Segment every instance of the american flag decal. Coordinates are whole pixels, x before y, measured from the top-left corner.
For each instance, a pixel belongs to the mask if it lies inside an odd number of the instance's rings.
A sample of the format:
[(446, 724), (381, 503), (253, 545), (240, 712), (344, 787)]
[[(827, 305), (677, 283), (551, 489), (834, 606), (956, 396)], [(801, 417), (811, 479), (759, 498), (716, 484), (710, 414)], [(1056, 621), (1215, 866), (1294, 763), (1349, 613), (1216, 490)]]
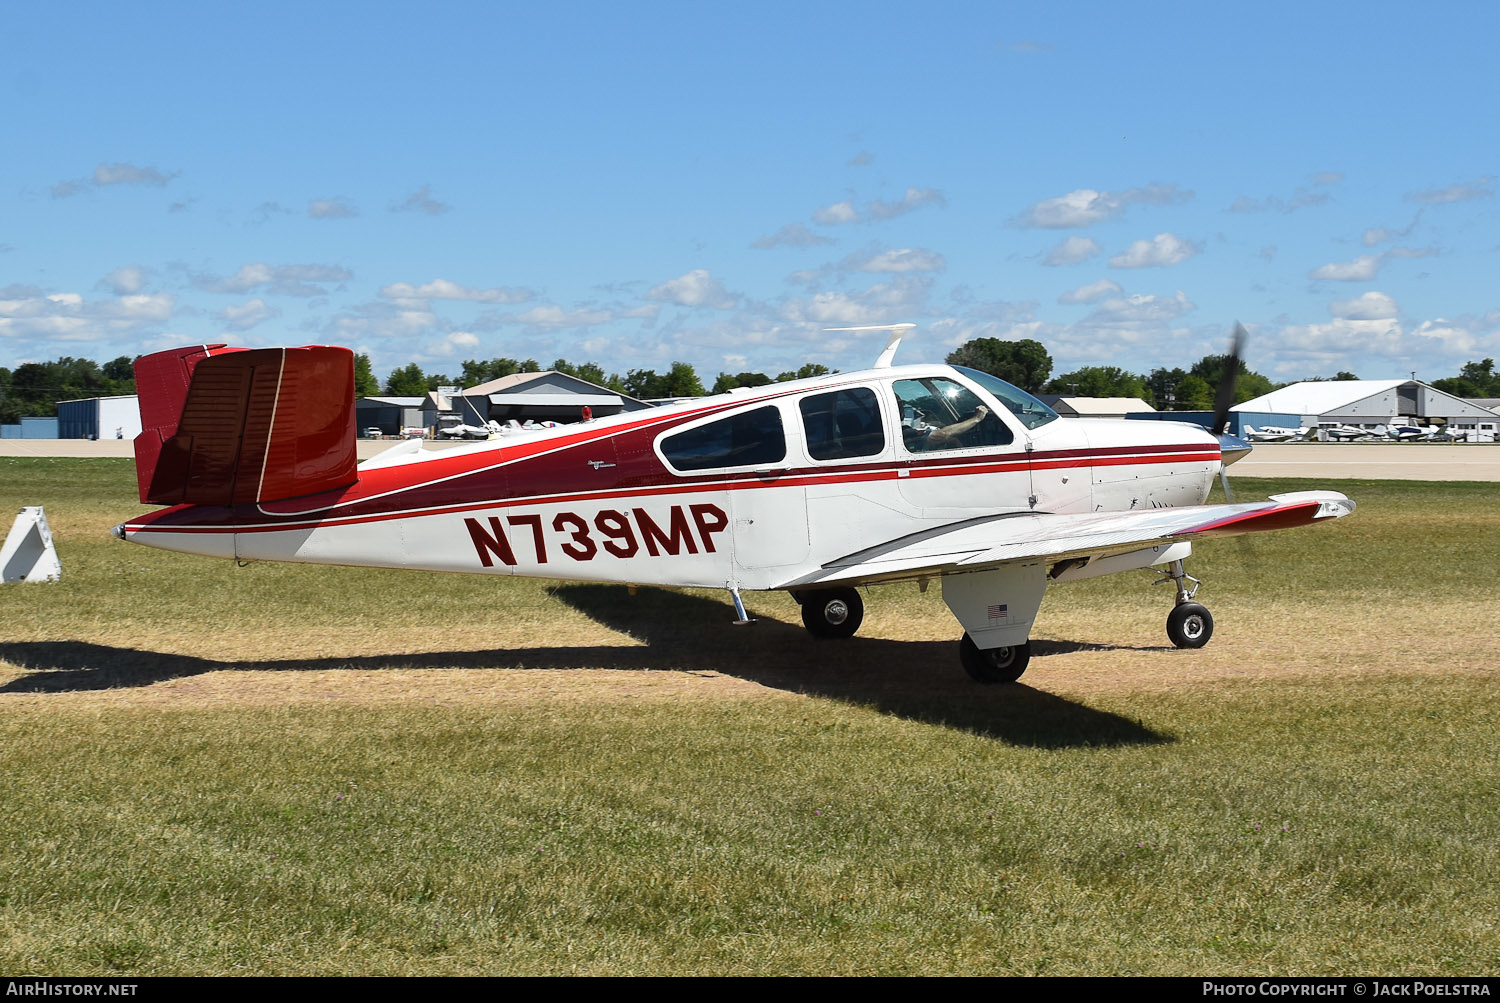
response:
[(988, 606), (988, 619), (992, 620), (1008, 618), (1008, 604), (992, 604)]

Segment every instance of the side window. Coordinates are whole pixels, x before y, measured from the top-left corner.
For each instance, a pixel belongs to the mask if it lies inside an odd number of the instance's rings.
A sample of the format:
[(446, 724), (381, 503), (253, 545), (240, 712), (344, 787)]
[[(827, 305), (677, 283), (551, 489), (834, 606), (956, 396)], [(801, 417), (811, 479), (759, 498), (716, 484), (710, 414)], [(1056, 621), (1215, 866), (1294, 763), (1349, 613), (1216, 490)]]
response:
[(885, 440), (877, 398), (871, 389), (860, 387), (811, 396), (801, 400), (799, 404), (810, 456), (819, 461), (877, 455), (885, 449)]
[(661, 442), (661, 452), (674, 468), (685, 471), (769, 464), (781, 461), (786, 456), (786, 445), (780, 410), (773, 405), (741, 413), (665, 437)]
[(893, 388), (901, 418), (903, 443), (909, 452), (924, 452), (938, 450), (1010, 444), (1015, 437), (1008, 426), (994, 417), (975, 394), (957, 382), (940, 377), (895, 381)]

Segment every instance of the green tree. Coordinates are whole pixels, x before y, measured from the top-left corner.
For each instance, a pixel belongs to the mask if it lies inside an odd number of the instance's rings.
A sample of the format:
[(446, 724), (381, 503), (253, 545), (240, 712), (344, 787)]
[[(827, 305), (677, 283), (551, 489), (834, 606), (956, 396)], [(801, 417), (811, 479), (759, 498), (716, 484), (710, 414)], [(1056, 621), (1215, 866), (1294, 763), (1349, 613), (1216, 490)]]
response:
[(821, 364), (807, 363), (795, 371), (783, 372), (776, 377), (775, 382), (785, 382), (790, 380), (811, 378), (829, 374), (834, 371)]
[[(1242, 358), (1238, 360), (1237, 377), (1235, 384), (1235, 403), (1242, 403), (1270, 392), (1277, 386), (1268, 378), (1250, 370)], [(1202, 379), (1212, 388), (1215, 395), (1227, 370), (1230, 356), (1226, 354), (1206, 355), (1191, 367), (1190, 373)], [(1213, 394), (1211, 394), (1209, 407), (1212, 407)]]
[(1085, 368), (1053, 378), (1046, 386), (1046, 392), (1051, 393), (1093, 397), (1144, 397), (1147, 393), (1145, 377), (1130, 373), (1118, 367), (1108, 366), (1094, 366)]
[(367, 354), (358, 354), (355, 358), (355, 368), (354, 372), (356, 397), (364, 397), (375, 396), (380, 393), (380, 382), (374, 375), (370, 358)]
[(386, 381), (386, 394), (392, 396), (425, 396), (428, 391), (427, 381), (419, 365), (415, 362), (393, 371)]
[(1199, 376), (1190, 373), (1185, 375), (1176, 388), (1176, 406), (1172, 410), (1210, 410), (1214, 407), (1215, 389), (1205, 380)]
[(993, 338), (978, 338), (967, 342), (947, 356), (947, 364), (971, 367), (989, 373), (1032, 393), (1040, 392), (1052, 369), (1052, 360), (1044, 346), (1034, 340), (1004, 341)]
[(626, 375), (623, 382), (625, 394), (640, 399), (654, 399), (703, 396), (705, 391), (692, 366), (683, 362), (674, 362), (667, 374), (659, 374), (652, 370), (631, 370)]
[(126, 393), (134, 393), (134, 377), (133, 366), (134, 360), (128, 356), (120, 356), (101, 366), (101, 371), (106, 379), (117, 384), (128, 384), (132, 389)]
[[(552, 365), (551, 370), (567, 375), (601, 386), (609, 386), (608, 378), (600, 366), (594, 363), (585, 363), (575, 366), (568, 363), (562, 359), (557, 359)], [(618, 377), (613, 378), (618, 382)]]
[(1146, 399), (1159, 410), (1184, 410), (1177, 398), (1178, 387), (1188, 374), (1180, 368), (1169, 369), (1158, 368), (1151, 371), (1145, 378), (1146, 390)]
[(756, 387), (770, 384), (773, 379), (762, 372), (743, 372), (733, 375), (721, 372), (713, 386), (710, 392), (717, 394), (739, 387)]
[(1495, 373), (1495, 359), (1487, 358), (1479, 362), (1470, 361), (1465, 364), (1457, 377), (1434, 380), (1431, 385), (1438, 389), (1455, 396), (1469, 398), (1483, 398), (1500, 397), (1500, 374)]

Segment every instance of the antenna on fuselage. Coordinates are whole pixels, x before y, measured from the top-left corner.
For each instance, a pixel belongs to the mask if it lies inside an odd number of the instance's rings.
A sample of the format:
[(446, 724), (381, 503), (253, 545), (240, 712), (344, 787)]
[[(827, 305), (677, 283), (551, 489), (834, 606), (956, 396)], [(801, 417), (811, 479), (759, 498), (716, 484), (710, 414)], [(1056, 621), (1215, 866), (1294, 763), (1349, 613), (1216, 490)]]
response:
[(892, 325), (878, 325), (832, 328), (822, 329), (826, 331), (861, 332), (872, 331), (886, 331), (891, 332), (887, 344), (872, 368), (878, 369), (891, 367), (895, 353), (905, 333), (917, 326), (913, 323), (901, 323)]

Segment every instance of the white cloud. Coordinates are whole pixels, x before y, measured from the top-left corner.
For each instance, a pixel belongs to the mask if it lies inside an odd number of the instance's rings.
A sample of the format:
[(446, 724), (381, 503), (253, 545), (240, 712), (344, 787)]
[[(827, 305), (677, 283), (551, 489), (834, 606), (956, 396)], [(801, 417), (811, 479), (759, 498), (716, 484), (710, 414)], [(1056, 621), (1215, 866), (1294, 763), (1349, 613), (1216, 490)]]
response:
[(1031, 228), (1082, 228), (1110, 219), (1134, 204), (1170, 205), (1186, 202), (1195, 195), (1191, 190), (1179, 190), (1176, 185), (1153, 184), (1116, 193), (1091, 189), (1077, 189), (1064, 195), (1040, 201), (1011, 220), (1012, 225)]
[(1438, 253), (1437, 248), (1418, 248), (1396, 247), (1377, 255), (1362, 255), (1350, 261), (1325, 264), (1311, 271), (1309, 277), (1316, 280), (1347, 281), (1368, 281), (1373, 280), (1387, 260), (1429, 257)]
[[(65, 292), (47, 295), (25, 295), (0, 300), (0, 337), (76, 341), (105, 341), (110, 339), (143, 337), (150, 333), (153, 326), (168, 321), (175, 306), (171, 294), (132, 294), (104, 300), (87, 300), (78, 293)], [(34, 291), (12, 287), (4, 291), (29, 293)]]
[(425, 213), (431, 215), (439, 215), (450, 211), (452, 206), (431, 198), (431, 185), (424, 185), (401, 202), (390, 206), (388, 211), (395, 212), (413, 211)]
[(1331, 186), (1339, 183), (1343, 180), (1344, 176), (1343, 172), (1326, 171), (1324, 172), (1319, 172), (1313, 175), (1313, 184), (1321, 186)]
[(1101, 253), (1100, 245), (1090, 238), (1074, 235), (1065, 239), (1049, 251), (1042, 263), (1048, 266), (1057, 266), (1077, 264), (1096, 256)]
[(851, 223), (859, 221), (860, 217), (858, 212), (851, 201), (843, 201), (816, 210), (813, 214), (814, 221), (827, 225), (835, 225)]
[(940, 253), (922, 248), (901, 248), (877, 252), (873, 250), (852, 254), (841, 263), (841, 267), (857, 271), (876, 273), (894, 273), (936, 271), (946, 268), (946, 260)]
[(193, 274), (191, 279), (194, 286), (208, 292), (243, 294), (258, 290), (272, 294), (302, 297), (326, 295), (327, 289), (314, 283), (342, 282), (354, 277), (352, 272), (340, 266), (313, 264), (271, 266), (263, 262), (244, 264), (233, 276), (221, 277), (209, 274)]
[(1385, 293), (1377, 291), (1369, 291), (1356, 298), (1332, 302), (1328, 308), (1333, 317), (1351, 320), (1385, 320), (1397, 317), (1399, 312), (1394, 300)]
[(440, 327), (440, 319), (426, 307), (425, 302), (403, 300), (394, 302), (381, 301), (359, 304), (338, 314), (319, 329), (329, 338), (329, 344), (346, 344), (361, 343), (368, 339), (381, 339), (408, 338), (429, 334)]
[(835, 243), (832, 239), (816, 234), (800, 223), (793, 223), (782, 227), (773, 234), (759, 238), (750, 245), (753, 249), (769, 249), (782, 246), (800, 248)]
[(451, 332), (442, 342), (441, 350), (445, 354), (453, 354), (460, 351), (470, 351), (480, 346), (480, 339), (473, 332)]
[(1123, 293), (1122, 287), (1109, 279), (1102, 279), (1094, 283), (1085, 285), (1059, 295), (1058, 303), (1066, 305), (1095, 303), (1112, 295)]
[(1474, 182), (1454, 183), (1442, 188), (1409, 193), (1405, 196), (1408, 201), (1412, 201), (1431, 204), (1438, 204), (1490, 197), (1493, 193), (1489, 186), (1491, 178), (1483, 177)]
[(329, 198), (309, 200), (307, 214), (310, 218), (319, 219), (329, 219), (350, 218), (358, 215), (358, 209), (349, 199), (339, 196)]
[(867, 151), (861, 151), (847, 163), (847, 166), (859, 167), (871, 164), (875, 158), (873, 154)]
[(1177, 265), (1198, 253), (1202, 249), (1199, 245), (1182, 239), (1170, 233), (1162, 233), (1149, 240), (1136, 240), (1122, 253), (1109, 259), (1110, 267), (1121, 268), (1168, 267)]
[(140, 167), (128, 163), (100, 164), (95, 169), (91, 177), (58, 182), (51, 190), (52, 198), (65, 198), (73, 196), (91, 188), (128, 184), (161, 187), (166, 185), (177, 176), (176, 172), (164, 173), (153, 167)]
[(148, 270), (140, 265), (128, 265), (114, 270), (99, 281), (98, 287), (106, 288), (118, 295), (123, 295), (137, 293), (144, 287), (148, 274)]
[(267, 305), (263, 300), (255, 298), (239, 306), (229, 306), (219, 313), (215, 315), (226, 328), (235, 331), (245, 331), (271, 318), (279, 315), (280, 311)]
[(1096, 325), (1121, 325), (1165, 322), (1175, 319), (1197, 308), (1180, 289), (1173, 297), (1164, 297), (1140, 294), (1104, 300), (1087, 318), (1087, 322)]
[(93, 183), (100, 186), (123, 184), (141, 184), (161, 187), (169, 183), (176, 174), (164, 174), (153, 167), (138, 167), (129, 163), (101, 164), (94, 170)]
[(543, 305), (531, 309), (515, 318), (519, 322), (531, 326), (546, 329), (556, 329), (594, 326), (612, 321), (616, 316), (612, 311), (585, 308), (569, 311), (557, 305)]
[(1290, 213), (1302, 208), (1323, 204), (1331, 201), (1332, 197), (1325, 192), (1313, 192), (1299, 187), (1291, 196), (1284, 198), (1275, 194), (1259, 200), (1246, 196), (1240, 196), (1229, 207), (1228, 212), (1252, 212), (1275, 211), (1283, 213)]
[(810, 298), (785, 300), (779, 307), (780, 316), (787, 321), (829, 326), (854, 326), (895, 322), (920, 313), (930, 292), (931, 278), (914, 276), (894, 279), (857, 292), (832, 291), (820, 292)]
[(696, 269), (654, 287), (645, 294), (645, 299), (691, 307), (709, 307), (717, 309), (733, 309), (739, 302), (739, 297), (728, 292), (720, 282), (712, 277), (707, 269)]
[(534, 291), (521, 287), (501, 287), (485, 289), (474, 289), (441, 278), (437, 278), (418, 287), (408, 283), (393, 283), (382, 288), (379, 293), (382, 298), (420, 300), (435, 299), (500, 304), (521, 303), (534, 297)]
[(870, 201), (866, 207), (866, 213), (869, 218), (876, 220), (890, 219), (925, 207), (946, 205), (946, 200), (940, 191), (933, 189), (921, 189), (909, 187), (901, 199), (890, 203), (879, 200)]

